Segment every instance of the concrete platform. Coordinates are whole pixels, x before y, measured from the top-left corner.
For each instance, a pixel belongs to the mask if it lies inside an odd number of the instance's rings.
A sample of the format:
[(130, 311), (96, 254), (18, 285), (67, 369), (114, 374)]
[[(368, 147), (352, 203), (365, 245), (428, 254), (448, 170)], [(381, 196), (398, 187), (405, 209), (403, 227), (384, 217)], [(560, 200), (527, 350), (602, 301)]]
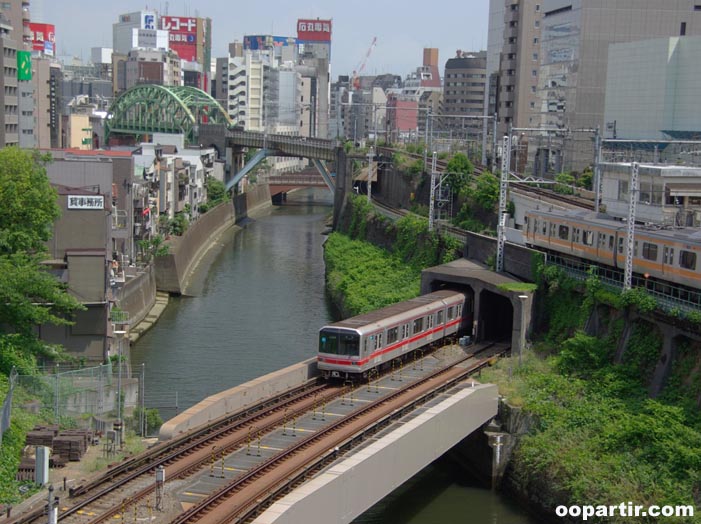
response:
[(319, 375), (316, 365), (315, 357), (255, 379), (243, 384), (208, 397), (175, 417), (167, 421), (160, 427), (159, 440), (169, 440), (177, 435), (208, 423), (220, 417), (234, 412), (251, 405), (262, 399), (274, 396), (284, 391), (301, 385)]
[(326, 522), (349, 523), (354, 519), (487, 422), (497, 414), (498, 398), (497, 385), (477, 384), (467, 381), (434, 399), (380, 433), (352, 453), (333, 464), (324, 472), (274, 504), (255, 520), (253, 524), (297, 524), (301, 522)]

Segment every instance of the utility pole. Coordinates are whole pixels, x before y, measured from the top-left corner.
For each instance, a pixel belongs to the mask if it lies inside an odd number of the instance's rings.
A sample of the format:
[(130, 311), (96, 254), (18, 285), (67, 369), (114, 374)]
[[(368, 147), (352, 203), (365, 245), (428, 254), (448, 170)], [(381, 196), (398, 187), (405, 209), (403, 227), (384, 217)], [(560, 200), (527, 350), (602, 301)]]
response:
[(634, 248), (635, 222), (638, 194), (638, 190), (639, 182), (638, 178), (639, 170), (639, 163), (632, 163), (629, 193), (629, 206), (626, 245), (626, 253), (624, 279), (623, 285), (624, 291), (632, 288), (632, 280)]
[(601, 138), (599, 126), (597, 126), (595, 134), (595, 165), (594, 172), (595, 194), (595, 212), (599, 214), (600, 208), (600, 202), (602, 185), (601, 172)]
[(500, 183), (499, 206), (499, 214), (498, 237), (496, 263), (496, 272), (503, 272), (505, 239), (506, 215), (506, 205), (508, 181), (510, 165), (511, 147), (511, 134), (503, 136), (502, 162)]
[(434, 150), (432, 158), (431, 176), (430, 183), (430, 192), (429, 215), (429, 221), (428, 230), (433, 232), (434, 226), (435, 202), (435, 196), (436, 182), (437, 172), (436, 168), (437, 162), (437, 154)]
[(493, 149), (492, 165), (491, 168), (493, 172), (496, 169), (497, 155), (497, 126), (498, 120), (496, 111), (493, 116), (493, 135), (492, 139), (493, 143), (492, 145)]
[(371, 203), (371, 194), (372, 174), (374, 166), (374, 148), (370, 146), (368, 153), (368, 165), (367, 188), (367, 199), (368, 203)]

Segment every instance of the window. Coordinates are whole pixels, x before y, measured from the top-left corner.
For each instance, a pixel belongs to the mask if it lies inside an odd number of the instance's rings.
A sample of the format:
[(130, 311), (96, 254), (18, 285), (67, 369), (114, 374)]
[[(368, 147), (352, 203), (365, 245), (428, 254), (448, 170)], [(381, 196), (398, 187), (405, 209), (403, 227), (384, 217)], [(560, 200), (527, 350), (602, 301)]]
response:
[(575, 243), (579, 243), (580, 241), (580, 236), (581, 230), (578, 228), (573, 228), (573, 240)]
[(585, 245), (592, 246), (594, 243), (594, 235), (592, 231), (589, 231), (585, 230), (582, 238), (582, 243)]
[(537, 77), (537, 70), (533, 69), (535, 70), (532, 70), (532, 77)]
[(609, 250), (612, 251), (614, 250), (614, 239), (613, 235), (610, 235), (609, 238)]
[(570, 230), (569, 226), (560, 226), (557, 232), (557, 236), (561, 238), (559, 239), (565, 240), (569, 240), (570, 236)]
[(540, 26), (540, 21), (538, 20), (536, 20), (534, 26), (536, 27), (534, 28), (539, 28)]
[(540, 4), (536, 4), (535, 8), (536, 12), (539, 12), (540, 10)]
[(663, 263), (666, 264), (673, 265), (674, 261), (674, 248), (666, 247), (664, 247), (663, 254)]
[(655, 244), (644, 242), (643, 243), (642, 257), (647, 260), (657, 261), (658, 248), (659, 247)]
[(398, 339), (398, 327), (393, 327), (395, 328), (389, 328), (387, 331), (387, 344), (391, 344), (397, 341)]
[(447, 318), (448, 320), (452, 320), (454, 317), (454, 308), (453, 306), (449, 306), (447, 310)]
[(618, 253), (621, 254), (623, 253), (623, 240), (625, 240), (621, 237), (619, 237), (618, 240)]
[(696, 260), (697, 256), (695, 252), (680, 250), (679, 257), (679, 266), (684, 269), (695, 270), (696, 268)]
[(686, 34), (686, 22), (681, 22), (680, 31), (680, 36), (685, 36)]
[(437, 319), (436, 321), (437, 325), (442, 325), (443, 323), (444, 316), (444, 312), (445, 311), (441, 310), (437, 312)]
[(423, 329), (423, 318), (419, 318), (413, 321), (413, 334), (421, 333), (419, 332), (423, 331)]
[(538, 37), (534, 37), (533, 40), (533, 44), (538, 44), (539, 40)]
[(538, 59), (538, 53), (533, 53), (532, 56), (533, 61), (537, 61)]
[(355, 333), (346, 333), (333, 330), (324, 330), (320, 332), (319, 341), (319, 353), (334, 354), (348, 356), (359, 356), (359, 335)]

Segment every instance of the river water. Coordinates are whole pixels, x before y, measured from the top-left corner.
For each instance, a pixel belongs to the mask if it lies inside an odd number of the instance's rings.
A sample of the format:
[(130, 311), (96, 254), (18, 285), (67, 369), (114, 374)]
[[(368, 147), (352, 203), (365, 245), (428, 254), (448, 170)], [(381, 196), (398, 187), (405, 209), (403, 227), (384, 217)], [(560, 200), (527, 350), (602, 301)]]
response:
[[(273, 207), (223, 237), (203, 261), (188, 291), (191, 296), (174, 298), (154, 327), (133, 346), (131, 355), (134, 368), (144, 365), (147, 407), (158, 407), (166, 419), (211, 395), (315, 355), (318, 328), (333, 317), (324, 293), (323, 234), (332, 209), (332, 198), (327, 190), (309, 189), (289, 195), (286, 205)], [(449, 461), (443, 460), (426, 469), (356, 520), (365, 524), (435, 524), (464, 522), (498, 524), (533, 523), (503, 497), (469, 483)]]

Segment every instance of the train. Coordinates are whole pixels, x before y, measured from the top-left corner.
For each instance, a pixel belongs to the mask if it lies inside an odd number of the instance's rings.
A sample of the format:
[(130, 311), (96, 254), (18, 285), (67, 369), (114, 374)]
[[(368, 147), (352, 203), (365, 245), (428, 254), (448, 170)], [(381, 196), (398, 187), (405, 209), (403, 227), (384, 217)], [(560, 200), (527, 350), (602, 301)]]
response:
[[(626, 223), (601, 214), (597, 215), (587, 211), (554, 212), (537, 210), (526, 212), (525, 241), (527, 246), (553, 253), (563, 255), (567, 258), (581, 259), (619, 270), (625, 270), (626, 254), (626, 244), (628, 228)], [(658, 281), (664, 283), (674, 283), (692, 290), (701, 290), (701, 231), (697, 228), (677, 228), (636, 224), (634, 233), (633, 272), (646, 281)]]
[(433, 344), (448, 336), (464, 333), (472, 329), (473, 303), (472, 296), (458, 291), (444, 289), (324, 326), (320, 329), (317, 362), (318, 368), (325, 379), (362, 380), (391, 365), (392, 361), (404, 357), (412, 352)]

